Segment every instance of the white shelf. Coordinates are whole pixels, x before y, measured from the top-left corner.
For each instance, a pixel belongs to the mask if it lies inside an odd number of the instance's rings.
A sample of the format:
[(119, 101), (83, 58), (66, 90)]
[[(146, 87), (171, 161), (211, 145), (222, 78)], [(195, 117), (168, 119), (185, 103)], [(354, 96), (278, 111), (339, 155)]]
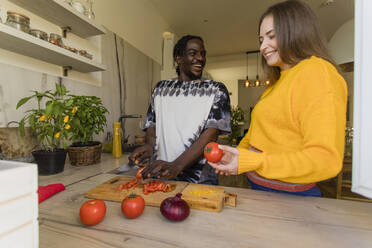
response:
[(86, 73), (87, 72), (103, 71), (107, 68), (103, 65), (94, 61), (45, 41), (11, 27), (4, 24), (0, 24), (0, 48), (44, 61), (53, 64), (63, 66), (71, 66), (73, 70), (74, 70)]
[(105, 29), (101, 26), (95, 23), (84, 15), (77, 11), (68, 4), (62, 0), (8, 0), (31, 12), (61, 27), (71, 27), (71, 32), (83, 38), (85, 38), (97, 35), (105, 34)]

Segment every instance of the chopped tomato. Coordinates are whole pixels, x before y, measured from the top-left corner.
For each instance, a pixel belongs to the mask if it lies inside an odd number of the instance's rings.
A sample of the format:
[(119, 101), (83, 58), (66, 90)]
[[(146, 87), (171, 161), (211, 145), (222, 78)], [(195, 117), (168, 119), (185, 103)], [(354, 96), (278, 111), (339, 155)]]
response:
[(157, 180), (153, 181), (152, 181), (145, 185), (144, 186), (143, 192), (146, 196), (149, 193), (159, 191), (167, 192), (170, 188), (171, 187), (170, 184), (165, 184), (161, 181)]
[(140, 169), (139, 169), (136, 175), (136, 177), (138, 180), (142, 179), (142, 177), (141, 172), (146, 168), (144, 167)]
[[(162, 181), (158, 180), (153, 180), (146, 184), (144, 184), (143, 193), (146, 195), (152, 192), (160, 191), (167, 192), (171, 189), (171, 185), (169, 184), (164, 184)], [(132, 188), (136, 187), (139, 183), (140, 182), (136, 179), (132, 179), (132, 180), (123, 184), (119, 184), (121, 185), (117, 186), (117, 190), (121, 191), (122, 190), (126, 189), (127, 191)]]
[(131, 181), (120, 185), (117, 188), (117, 190), (122, 190), (124, 189), (129, 190), (129, 189), (137, 186), (138, 184), (138, 183), (137, 179), (132, 179)]

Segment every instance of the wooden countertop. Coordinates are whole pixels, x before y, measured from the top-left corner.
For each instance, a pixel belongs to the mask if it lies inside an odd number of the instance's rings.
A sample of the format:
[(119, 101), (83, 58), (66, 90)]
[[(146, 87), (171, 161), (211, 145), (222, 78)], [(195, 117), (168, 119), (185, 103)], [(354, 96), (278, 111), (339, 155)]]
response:
[(39, 204), (40, 238), (40, 248), (76, 247), (83, 248), (152, 247), (214, 247), (293, 247), (310, 248), (334, 247), (357, 248), (372, 247), (372, 207), (371, 203), (309, 197), (303, 197), (272, 193), (239, 188), (227, 188), (227, 192), (237, 192), (237, 208), (227, 206), (222, 212), (216, 213), (191, 209), (190, 215), (185, 221), (177, 223), (170, 222), (161, 215), (159, 208), (146, 206), (144, 213), (138, 219), (127, 219), (121, 214), (120, 203), (106, 201), (107, 211), (105, 219), (97, 225), (92, 227), (86, 227), (81, 224), (79, 218), (79, 211), (81, 204), (89, 199), (84, 198), (84, 193), (116, 175), (107, 172), (127, 162), (127, 155), (118, 160), (105, 155), (100, 164), (89, 167), (66, 167), (65, 172), (57, 175), (39, 177), (40, 182), (49, 183), (61, 182), (67, 184), (66, 190)]
[(102, 153), (101, 158), (101, 162), (93, 165), (85, 166), (72, 166), (67, 157), (66, 160), (65, 167), (63, 172), (58, 174), (45, 176), (39, 175), (38, 179), (39, 181), (39, 186), (55, 183), (61, 183), (67, 186), (83, 180), (90, 177), (109, 172), (127, 163), (129, 154), (125, 154), (120, 158), (113, 158), (111, 154), (106, 153)]

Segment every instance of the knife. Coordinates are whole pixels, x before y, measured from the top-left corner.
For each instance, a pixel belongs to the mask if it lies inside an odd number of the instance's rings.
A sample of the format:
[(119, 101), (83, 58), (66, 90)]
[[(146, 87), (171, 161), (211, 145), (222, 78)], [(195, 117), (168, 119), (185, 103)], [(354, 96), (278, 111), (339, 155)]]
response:
[(127, 164), (120, 166), (117, 170), (116, 174), (119, 174), (123, 173), (127, 171), (134, 170), (138, 170), (140, 167), (134, 164), (133, 161), (129, 160), (129, 162)]
[(144, 184), (148, 183), (152, 181), (162, 181), (165, 185), (166, 183), (169, 179), (167, 178), (165, 178), (161, 176), (159, 178), (157, 177), (161, 174), (158, 172), (156, 173), (151, 177), (144, 179), (143, 171), (142, 170), (141, 175), (142, 177), (140, 181), (140, 184)]

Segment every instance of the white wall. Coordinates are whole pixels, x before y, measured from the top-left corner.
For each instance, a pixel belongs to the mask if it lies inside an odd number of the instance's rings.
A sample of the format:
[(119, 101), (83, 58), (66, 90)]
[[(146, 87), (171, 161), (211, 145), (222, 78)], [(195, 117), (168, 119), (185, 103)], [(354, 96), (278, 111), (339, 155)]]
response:
[(337, 64), (342, 64), (354, 61), (354, 19), (350, 19), (338, 28), (337, 30), (330, 40), (328, 44), (329, 50), (333, 58)]
[[(239, 102), (238, 85), (238, 80), (242, 80), (246, 78), (247, 74), (247, 58), (245, 53), (238, 54), (234, 54), (222, 56), (207, 57), (207, 62), (206, 69), (213, 79), (217, 81), (223, 82), (231, 93), (230, 98), (232, 105), (236, 106)], [(249, 80), (254, 80), (256, 76), (257, 72), (257, 57), (256, 53), (248, 55), (248, 72)], [(258, 72), (260, 80), (264, 80), (264, 75), (260, 65), (260, 57), (259, 55), (258, 66)]]
[[(354, 62), (354, 19), (350, 19), (339, 27), (328, 43), (329, 50), (333, 58), (338, 65), (347, 63)], [(348, 90), (349, 112), (349, 120), (347, 124), (348, 126), (352, 126), (353, 120), (353, 113), (354, 91), (354, 72), (349, 72), (347, 73), (342, 73), (342, 74), (346, 81), (348, 85)]]
[(177, 41), (177, 38), (175, 34), (170, 32), (164, 32), (163, 35), (163, 57), (161, 75), (161, 79), (164, 80), (177, 77), (177, 75), (174, 64), (173, 57), (173, 48)]
[(110, 29), (112, 31), (120, 36), (133, 46), (160, 64), (162, 64), (162, 51), (163, 39), (162, 34), (166, 31), (172, 31), (167, 22), (160, 16), (151, 2), (147, 0), (95, 0), (93, 9), (96, 15), (96, 21)]

